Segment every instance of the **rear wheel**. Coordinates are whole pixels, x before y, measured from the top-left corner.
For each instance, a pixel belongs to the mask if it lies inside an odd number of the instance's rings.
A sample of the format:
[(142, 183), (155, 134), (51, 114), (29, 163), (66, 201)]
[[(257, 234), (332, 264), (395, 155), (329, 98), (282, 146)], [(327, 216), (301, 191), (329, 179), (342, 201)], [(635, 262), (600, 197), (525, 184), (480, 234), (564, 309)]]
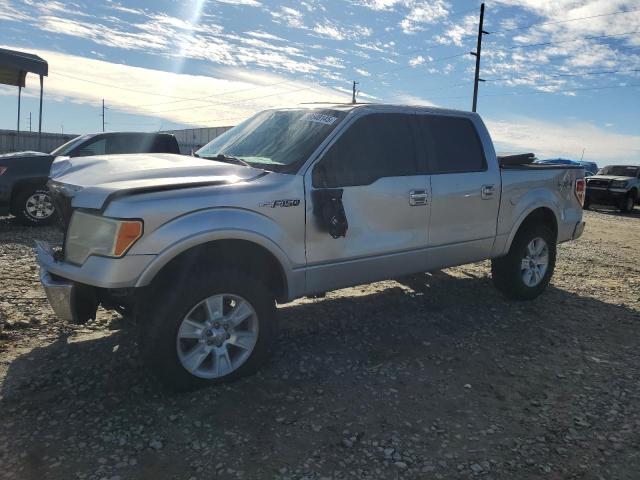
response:
[(152, 300), (155, 305), (153, 311), (144, 322), (142, 335), (143, 353), (147, 361), (164, 383), (174, 390), (183, 391), (232, 380), (255, 372), (267, 358), (275, 332), (275, 301), (269, 289), (259, 280), (243, 272), (225, 269), (202, 272), (180, 282), (176, 280), (159, 289)]
[(495, 286), (510, 299), (529, 300), (536, 298), (546, 289), (555, 268), (556, 252), (555, 236), (552, 230), (545, 225), (539, 224), (524, 227), (517, 234), (507, 255), (496, 259), (492, 259), (492, 276)]
[(585, 210), (589, 210), (590, 208), (591, 201), (589, 197), (585, 197), (583, 208)]
[(44, 186), (32, 186), (26, 187), (19, 191), (14, 198), (12, 211), (17, 218), (19, 222), (25, 225), (44, 225), (48, 224), (53, 220), (55, 209), (48, 191)]

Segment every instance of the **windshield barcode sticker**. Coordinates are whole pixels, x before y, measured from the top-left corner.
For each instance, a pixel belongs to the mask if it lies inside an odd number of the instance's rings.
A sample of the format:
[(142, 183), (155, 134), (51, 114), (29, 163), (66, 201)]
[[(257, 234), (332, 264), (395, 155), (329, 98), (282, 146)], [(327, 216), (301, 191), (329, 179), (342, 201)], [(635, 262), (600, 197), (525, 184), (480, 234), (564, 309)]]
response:
[(338, 118), (328, 115), (316, 113), (308, 113), (302, 117), (303, 120), (308, 121), (325, 124), (328, 125), (332, 125)]

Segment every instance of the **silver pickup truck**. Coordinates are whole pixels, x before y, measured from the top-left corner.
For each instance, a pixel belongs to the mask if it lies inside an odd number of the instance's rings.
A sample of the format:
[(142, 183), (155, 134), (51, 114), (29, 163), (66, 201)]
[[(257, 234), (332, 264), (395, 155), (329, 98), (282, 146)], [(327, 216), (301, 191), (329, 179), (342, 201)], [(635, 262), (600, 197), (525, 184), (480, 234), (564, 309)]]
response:
[(274, 336), (276, 303), (368, 282), (490, 259), (494, 284), (511, 299), (533, 299), (543, 292), (553, 273), (558, 243), (578, 238), (583, 231), (584, 169), (574, 167), (499, 163), (488, 132), (478, 114), (430, 108), (383, 105), (342, 105), (310, 108), (278, 109), (261, 112), (212, 141), (191, 158), (164, 154), (114, 155), (69, 159), (54, 165), (49, 187), (65, 230), (63, 246), (37, 245), (42, 284), (58, 317), (80, 324), (95, 316), (97, 305), (140, 319), (142, 355), (165, 382), (176, 389), (186, 389), (236, 378), (254, 371), (264, 360)]

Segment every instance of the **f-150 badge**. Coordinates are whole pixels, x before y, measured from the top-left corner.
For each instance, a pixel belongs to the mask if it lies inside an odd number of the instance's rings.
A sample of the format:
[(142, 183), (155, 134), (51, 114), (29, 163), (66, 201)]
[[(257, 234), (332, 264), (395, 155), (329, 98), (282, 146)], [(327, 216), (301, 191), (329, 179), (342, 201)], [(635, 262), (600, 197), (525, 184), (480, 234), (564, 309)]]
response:
[(300, 199), (283, 199), (279, 200), (276, 200), (269, 202), (260, 203), (259, 206), (262, 207), (269, 207), (273, 208), (280, 207), (294, 207), (300, 205)]

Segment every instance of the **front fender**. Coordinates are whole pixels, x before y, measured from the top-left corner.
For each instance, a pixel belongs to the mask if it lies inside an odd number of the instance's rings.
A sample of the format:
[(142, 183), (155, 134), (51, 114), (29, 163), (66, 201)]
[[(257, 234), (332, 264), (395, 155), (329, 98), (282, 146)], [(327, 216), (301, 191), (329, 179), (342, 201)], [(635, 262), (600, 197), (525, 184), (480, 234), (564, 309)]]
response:
[(132, 249), (130, 253), (155, 255), (154, 261), (145, 269), (137, 280), (136, 287), (148, 285), (159, 271), (170, 261), (182, 252), (199, 245), (218, 240), (243, 240), (252, 242), (266, 249), (277, 259), (286, 277), (290, 297), (295, 294), (291, 291), (300, 288), (304, 289), (304, 273), (296, 273), (297, 262), (289, 252), (302, 248), (302, 259), (304, 255), (304, 241), (300, 242), (270, 218), (253, 211), (236, 208), (216, 208), (191, 213), (177, 218), (163, 225), (141, 239)]

